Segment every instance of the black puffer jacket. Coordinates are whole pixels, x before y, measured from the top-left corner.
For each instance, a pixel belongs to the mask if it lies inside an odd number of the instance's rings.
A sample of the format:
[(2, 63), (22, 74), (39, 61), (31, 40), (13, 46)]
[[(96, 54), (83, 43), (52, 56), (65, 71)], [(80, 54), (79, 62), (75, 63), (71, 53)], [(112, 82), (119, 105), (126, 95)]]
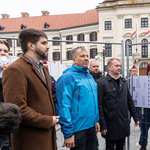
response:
[(130, 132), (130, 122), (128, 114), (128, 109), (136, 122), (137, 121), (140, 120), (139, 119), (135, 109), (133, 101), (131, 96), (125, 79), (123, 78), (119, 78), (119, 91), (117, 92), (115, 86), (114, 88), (113, 79), (110, 75), (107, 74), (107, 76), (102, 78), (98, 80), (97, 85), (98, 83), (98, 98), (99, 102), (100, 122), (100, 126), (101, 130), (107, 129), (107, 134), (104, 136), (103, 134), (102, 136), (107, 139), (110, 140), (116, 140), (124, 137), (129, 136)]

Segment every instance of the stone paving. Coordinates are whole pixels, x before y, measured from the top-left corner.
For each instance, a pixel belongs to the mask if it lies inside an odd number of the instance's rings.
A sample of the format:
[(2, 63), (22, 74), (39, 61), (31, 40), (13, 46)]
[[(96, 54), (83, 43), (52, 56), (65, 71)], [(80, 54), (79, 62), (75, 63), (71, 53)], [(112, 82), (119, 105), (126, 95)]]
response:
[[(140, 136), (140, 132), (141, 132), (139, 127), (134, 127), (134, 123), (132, 119), (131, 124), (131, 134), (129, 138), (129, 140), (127, 139), (126, 142), (126, 146), (125, 150), (138, 150), (140, 149), (140, 145), (138, 145), (139, 138)], [(60, 126), (58, 125), (56, 126), (57, 134), (57, 142), (58, 150), (69, 150), (69, 148), (63, 147), (62, 148), (63, 142), (64, 141), (63, 134), (61, 132)], [(98, 136), (99, 146), (99, 150), (105, 150), (105, 140), (102, 138), (100, 133), (98, 133), (97, 136)], [(150, 138), (149, 136), (147, 150), (150, 150)], [(129, 141), (129, 142), (130, 143), (128, 147), (128, 142)], [(129, 147), (130, 149), (127, 148)], [(149, 134), (150, 136), (150, 133)]]

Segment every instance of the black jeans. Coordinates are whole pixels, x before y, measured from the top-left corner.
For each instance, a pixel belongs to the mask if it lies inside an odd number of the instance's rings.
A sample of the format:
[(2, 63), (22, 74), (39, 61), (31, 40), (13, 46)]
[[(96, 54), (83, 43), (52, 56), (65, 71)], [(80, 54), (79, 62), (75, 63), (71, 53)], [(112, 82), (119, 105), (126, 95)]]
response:
[(96, 141), (96, 133), (95, 126), (89, 129), (84, 130), (74, 133), (75, 137), (75, 147), (70, 149), (73, 150), (93, 150), (95, 149)]
[[(121, 138), (123, 139), (113, 140), (107, 140), (106, 138), (106, 150), (119, 150), (123, 150), (125, 143), (125, 138)], [(116, 146), (116, 149), (115, 148)]]

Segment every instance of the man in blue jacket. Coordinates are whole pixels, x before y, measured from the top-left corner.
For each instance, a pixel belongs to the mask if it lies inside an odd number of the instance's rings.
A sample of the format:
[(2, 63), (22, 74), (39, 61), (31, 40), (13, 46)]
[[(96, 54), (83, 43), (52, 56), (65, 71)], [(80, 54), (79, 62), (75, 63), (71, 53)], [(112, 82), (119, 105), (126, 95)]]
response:
[(62, 76), (57, 80), (56, 87), (56, 96), (57, 100), (56, 107), (56, 113), (60, 116), (60, 120), (59, 123), (61, 124), (61, 128), (64, 135), (65, 140), (63, 146), (65, 146), (69, 148), (71, 148), (71, 150), (93, 150), (95, 149), (96, 137), (96, 132), (99, 132), (100, 128), (98, 123), (99, 117), (97, 94), (97, 85), (93, 78), (90, 74), (88, 69), (89, 61), (87, 50), (83, 47), (78, 47), (72, 50), (73, 61), (73, 66), (64, 71)]

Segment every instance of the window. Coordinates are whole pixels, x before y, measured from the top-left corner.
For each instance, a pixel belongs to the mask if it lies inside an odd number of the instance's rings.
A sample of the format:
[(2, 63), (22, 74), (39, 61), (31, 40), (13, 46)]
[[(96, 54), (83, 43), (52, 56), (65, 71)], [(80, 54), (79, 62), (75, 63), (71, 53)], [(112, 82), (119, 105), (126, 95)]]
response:
[(12, 41), (13, 40), (9, 39), (7, 41), (10, 47), (12, 47)]
[[(60, 45), (60, 42), (56, 41), (54, 41), (51, 43), (55, 46)], [(59, 37), (56, 37), (52, 38), (52, 40), (60, 40), (60, 38)]]
[(80, 41), (84, 41), (84, 34), (80, 34), (77, 36), (77, 40)]
[(97, 48), (93, 48), (91, 49), (90, 50), (90, 58), (95, 58), (95, 57), (97, 54)]
[(53, 60), (55, 61), (60, 60), (60, 52), (53, 52)]
[(141, 18), (141, 27), (148, 27), (148, 18)]
[(112, 57), (112, 45), (110, 44), (105, 44), (105, 57)]
[(21, 24), (20, 28), (23, 29), (24, 29), (28, 26), (27, 25)]
[(68, 51), (66, 52), (67, 54), (67, 60), (72, 60), (72, 51)]
[[(142, 55), (142, 58), (148, 57), (148, 44), (142, 44), (141, 47), (142, 53), (141, 51)], [(145, 43), (149, 41), (147, 39), (143, 39), (141, 43)]]
[(91, 33), (90, 34), (90, 41), (97, 41), (97, 32), (93, 32)]
[(125, 19), (125, 28), (132, 28), (132, 19)]
[(17, 47), (20, 47), (20, 44), (18, 40), (17, 41)]
[[(73, 36), (71, 35), (70, 35), (66, 37), (66, 40), (73, 40)], [(72, 44), (74, 42), (66, 42), (66, 44)]]
[[(132, 41), (129, 39), (128, 38), (125, 42), (125, 56), (127, 56), (127, 44), (132, 44)], [(132, 46), (129, 46), (129, 56), (132, 56)]]
[(105, 21), (105, 30), (111, 30), (111, 21)]
[(46, 22), (44, 24), (44, 28), (49, 28), (50, 24)]

